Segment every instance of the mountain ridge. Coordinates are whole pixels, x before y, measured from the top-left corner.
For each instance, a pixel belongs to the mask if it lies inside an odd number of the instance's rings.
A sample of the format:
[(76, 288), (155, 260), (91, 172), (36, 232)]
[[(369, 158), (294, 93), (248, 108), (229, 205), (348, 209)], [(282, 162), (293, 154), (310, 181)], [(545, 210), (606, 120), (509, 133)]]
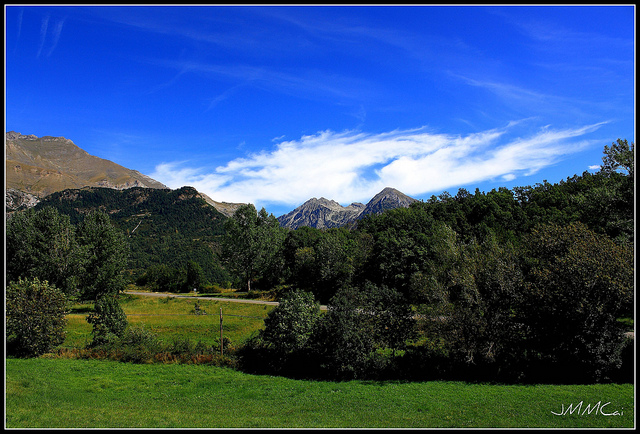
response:
[(72, 141), (63, 137), (24, 135), (14, 131), (5, 133), (5, 151), (6, 189), (11, 188), (41, 198), (54, 192), (72, 188), (80, 188), (88, 186), (121, 189), (135, 187), (158, 188), (169, 188), (163, 184), (135, 170), (126, 168), (111, 161), (94, 156), (79, 147)]
[[(89, 187), (108, 188), (120, 190), (136, 187), (159, 189), (170, 189), (166, 185), (136, 170), (126, 168), (111, 161), (90, 154), (65, 137), (27, 135), (14, 131), (5, 132), (5, 201), (7, 213), (35, 206), (40, 200), (54, 193), (72, 189), (80, 189)], [(200, 192), (198, 194), (210, 205), (229, 218), (241, 204), (215, 201), (205, 194)]]
[[(5, 202), (7, 215), (17, 210), (33, 207), (42, 199), (54, 193), (69, 190), (89, 188), (107, 188), (121, 190), (137, 187), (170, 190), (167, 186), (135, 170), (126, 168), (113, 162), (90, 154), (65, 137), (27, 135), (14, 131), (5, 132)], [(300, 206), (288, 213), (277, 218), (281, 226), (293, 229), (304, 226), (319, 228), (330, 228), (351, 225), (368, 214), (378, 214), (388, 209), (408, 206), (416, 200), (388, 186), (371, 199), (366, 205), (358, 202), (343, 207), (337, 202), (323, 197), (310, 199)], [(227, 217), (232, 217), (235, 212), (244, 203), (231, 203), (215, 201), (203, 192), (197, 193), (208, 204)]]
[(277, 218), (281, 226), (292, 229), (296, 229), (303, 226), (307, 226), (320, 229), (346, 226), (353, 223), (367, 215), (379, 214), (387, 210), (402, 207), (407, 207), (416, 200), (393, 188), (387, 187), (372, 198), (366, 205), (356, 202), (344, 207), (334, 200), (312, 198), (290, 212)]

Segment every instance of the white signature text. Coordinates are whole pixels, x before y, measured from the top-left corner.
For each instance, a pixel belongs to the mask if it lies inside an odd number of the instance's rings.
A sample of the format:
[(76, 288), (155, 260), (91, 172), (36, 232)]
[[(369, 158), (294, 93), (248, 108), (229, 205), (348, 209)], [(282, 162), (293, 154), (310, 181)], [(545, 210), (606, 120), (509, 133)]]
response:
[(595, 415), (599, 414), (605, 416), (623, 416), (623, 409), (619, 411), (612, 411), (609, 409), (604, 409), (611, 403), (609, 402), (602, 404), (602, 401), (598, 401), (595, 405), (588, 404), (583, 408), (584, 401), (580, 401), (580, 402), (576, 404), (570, 403), (566, 409), (563, 403), (560, 412), (551, 411), (552, 414), (559, 416), (564, 416), (568, 414), (576, 414), (581, 416), (594, 414)]

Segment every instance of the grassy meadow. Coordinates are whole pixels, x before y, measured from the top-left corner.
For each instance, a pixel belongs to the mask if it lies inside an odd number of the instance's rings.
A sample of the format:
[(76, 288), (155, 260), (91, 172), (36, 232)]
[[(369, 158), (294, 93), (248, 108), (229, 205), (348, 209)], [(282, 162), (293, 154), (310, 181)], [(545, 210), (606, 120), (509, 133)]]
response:
[[(33, 359), (6, 359), (6, 428), (212, 428), (327, 427), (350, 428), (461, 428), (466, 427), (629, 428), (634, 426), (634, 384), (558, 385), (509, 385), (438, 381), (425, 382), (367, 381), (310, 381), (246, 374), (229, 368), (197, 364), (136, 364), (113, 361), (66, 358), (51, 354)], [(208, 315), (193, 315), (195, 299), (127, 295), (121, 299), (130, 324), (145, 326), (167, 342), (177, 336), (214, 345), (219, 339), (219, 313), (222, 306), (224, 317), (224, 335), (237, 345), (263, 327), (262, 320), (274, 306), (199, 299), (200, 306)], [(91, 328), (85, 319), (92, 306), (76, 304), (69, 315), (65, 348), (82, 348), (91, 338)], [(570, 405), (576, 406), (582, 401), (582, 409), (566, 415), (553, 415)], [(600, 401), (603, 411), (585, 412), (587, 405), (595, 406)]]
[[(214, 428), (301, 427), (410, 427), (415, 428), (438, 427), (584, 427), (632, 427), (634, 422), (633, 385), (535, 385), (531, 386), (476, 384), (460, 382), (428, 382), (418, 383), (354, 381), (342, 382), (313, 382), (276, 377), (248, 375), (231, 369), (204, 365), (134, 364), (106, 361), (46, 358), (34, 359), (7, 359), (6, 426), (12, 428), (164, 427)], [(601, 413), (556, 415), (563, 405), (584, 401), (584, 405), (610, 402), (605, 413), (620, 412), (615, 416), (605, 416)]]
[[(231, 341), (232, 345), (241, 343), (263, 327), (263, 320), (274, 306), (213, 300), (206, 300), (194, 297), (187, 298), (142, 296), (124, 294), (121, 298), (121, 305), (126, 315), (130, 325), (141, 326), (157, 334), (162, 341), (169, 342), (174, 338), (179, 337), (202, 342), (208, 345), (218, 344), (220, 336), (220, 309), (223, 309), (223, 335)], [(68, 317), (67, 334), (63, 348), (81, 348), (91, 341), (91, 326), (85, 319), (94, 305), (90, 304), (74, 304)], [(193, 315), (196, 300), (206, 315)]]

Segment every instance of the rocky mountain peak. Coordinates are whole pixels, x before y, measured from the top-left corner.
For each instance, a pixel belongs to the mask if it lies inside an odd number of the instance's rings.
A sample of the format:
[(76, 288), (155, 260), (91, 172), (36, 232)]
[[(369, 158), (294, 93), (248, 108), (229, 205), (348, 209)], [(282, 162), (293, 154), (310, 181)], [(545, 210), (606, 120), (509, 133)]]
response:
[(6, 140), (16, 140), (20, 139), (27, 140), (37, 140), (38, 137), (34, 135), (22, 135), (21, 133), (13, 131), (9, 131), (11, 132), (6, 132)]
[(371, 200), (366, 206), (359, 218), (369, 214), (378, 214), (390, 209), (404, 207), (408, 207), (411, 203), (416, 202), (416, 200), (395, 189), (390, 187), (386, 187)]
[(378, 214), (390, 209), (402, 207), (407, 207), (416, 200), (393, 188), (387, 187), (380, 192), (366, 205), (356, 202), (344, 207), (337, 202), (321, 197), (320, 199), (314, 198), (310, 199), (294, 210), (278, 218), (281, 226), (296, 229), (303, 226), (315, 227), (319, 229), (344, 226), (354, 222), (368, 214)]
[(320, 199), (314, 198), (308, 200), (302, 205), (291, 212), (278, 218), (281, 226), (287, 227), (295, 229), (302, 226), (309, 226), (319, 228), (329, 228), (342, 226), (353, 220), (361, 211), (365, 207), (362, 204), (354, 203), (346, 207), (341, 206), (338, 202), (321, 197)]

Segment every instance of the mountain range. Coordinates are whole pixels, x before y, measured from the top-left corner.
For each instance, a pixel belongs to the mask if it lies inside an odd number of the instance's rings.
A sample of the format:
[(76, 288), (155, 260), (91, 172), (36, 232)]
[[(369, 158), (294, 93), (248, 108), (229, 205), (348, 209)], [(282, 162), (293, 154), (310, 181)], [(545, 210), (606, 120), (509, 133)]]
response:
[[(5, 201), (7, 213), (35, 206), (44, 198), (54, 193), (69, 190), (99, 188), (122, 190), (138, 187), (154, 189), (169, 190), (167, 186), (135, 170), (126, 168), (108, 160), (91, 155), (64, 137), (26, 135), (13, 131), (5, 133)], [(407, 207), (416, 200), (392, 188), (385, 188), (366, 204), (354, 203), (345, 207), (332, 200), (312, 198), (291, 212), (277, 218), (281, 226), (293, 229), (306, 226), (322, 229), (350, 225), (366, 215), (380, 213), (388, 209)], [(196, 194), (225, 216), (230, 218), (242, 203), (219, 202), (200, 192)]]
[(345, 226), (353, 223), (367, 215), (379, 214), (387, 210), (402, 207), (407, 207), (417, 200), (410, 197), (393, 188), (387, 187), (377, 194), (365, 205), (357, 202), (345, 207), (334, 201), (323, 198), (312, 198), (294, 210), (278, 218), (281, 226), (296, 229), (303, 226), (315, 227), (320, 229)]

